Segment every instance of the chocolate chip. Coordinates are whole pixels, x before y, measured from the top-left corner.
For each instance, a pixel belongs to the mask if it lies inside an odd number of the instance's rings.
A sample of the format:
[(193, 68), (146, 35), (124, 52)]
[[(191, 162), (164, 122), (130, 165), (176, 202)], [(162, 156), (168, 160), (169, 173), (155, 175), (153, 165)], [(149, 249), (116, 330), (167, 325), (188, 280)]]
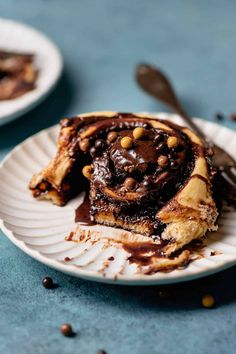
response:
[(208, 294), (206, 296), (205, 294), (202, 298), (202, 306), (206, 308), (213, 308), (215, 305), (215, 299), (212, 295)]
[(160, 143), (163, 139), (163, 136), (159, 134), (155, 136), (154, 139), (154, 144), (156, 145)]
[(91, 147), (90, 150), (90, 154), (93, 158), (96, 157), (97, 153), (97, 151), (95, 147)]
[(168, 164), (168, 157), (164, 155), (160, 155), (157, 162), (158, 162), (158, 165), (163, 168), (167, 166)]
[(216, 251), (211, 251), (210, 256), (214, 256), (218, 254), (217, 253)]
[(47, 289), (51, 289), (55, 286), (54, 285), (53, 281), (51, 277), (45, 277), (42, 281), (43, 286)]
[(175, 148), (178, 146), (178, 138), (174, 136), (170, 136), (169, 138), (168, 136), (167, 143), (167, 144), (170, 149)]
[(85, 165), (87, 166), (84, 166), (82, 170), (82, 174), (88, 179), (90, 179), (92, 172), (92, 167), (89, 165)]
[(145, 133), (145, 129), (142, 127), (136, 127), (133, 131), (133, 137), (136, 139), (140, 139), (144, 137)]
[(149, 178), (145, 178), (143, 182), (143, 186), (148, 189), (151, 187), (152, 183), (152, 182)]
[(64, 260), (66, 262), (70, 262), (72, 259), (69, 257), (65, 257)]
[(179, 164), (177, 160), (173, 160), (172, 162), (171, 160), (170, 167), (173, 169), (177, 169), (179, 166)]
[(82, 140), (79, 144), (80, 149), (84, 152), (86, 152), (89, 148), (90, 142), (89, 144), (89, 139), (86, 139)]
[(73, 336), (74, 334), (72, 327), (69, 323), (64, 323), (66, 324), (62, 324), (60, 327), (60, 330), (63, 335), (69, 337)]
[(100, 150), (104, 149), (106, 146), (106, 142), (104, 140), (100, 139), (99, 139), (95, 141), (95, 148), (96, 148)]
[(122, 148), (126, 149), (130, 149), (132, 147), (133, 143), (132, 137), (131, 139), (129, 136), (125, 136), (127, 137), (123, 137), (120, 142)]
[(113, 132), (110, 132), (107, 137), (108, 142), (110, 142), (110, 143), (116, 140), (117, 136), (117, 134), (114, 130)]
[(156, 148), (156, 152), (158, 152), (158, 153), (162, 151), (162, 149), (163, 151), (165, 147), (166, 149), (166, 144), (163, 142), (159, 143), (159, 144)]

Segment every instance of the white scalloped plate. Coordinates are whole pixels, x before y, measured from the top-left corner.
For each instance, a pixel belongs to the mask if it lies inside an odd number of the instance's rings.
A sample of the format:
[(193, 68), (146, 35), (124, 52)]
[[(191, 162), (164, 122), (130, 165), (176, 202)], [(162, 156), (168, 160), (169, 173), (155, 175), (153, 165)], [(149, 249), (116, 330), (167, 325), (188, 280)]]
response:
[[(204, 257), (192, 262), (185, 269), (175, 270), (169, 273), (157, 273), (153, 275), (145, 275), (127, 260), (128, 254), (122, 248), (113, 246), (105, 247), (102, 241), (95, 244), (88, 243), (78, 244), (63, 240), (75, 227), (74, 218), (74, 209), (82, 199), (82, 195), (73, 200), (64, 207), (58, 207), (47, 202), (39, 202), (32, 198), (27, 188), (27, 184), (33, 173), (40, 170), (51, 159), (56, 149), (56, 140), (59, 127), (54, 126), (31, 137), (15, 148), (5, 159), (0, 168), (0, 222), (2, 230), (12, 242), (30, 256), (51, 267), (78, 277), (104, 282), (133, 285), (145, 285), (170, 283), (191, 280), (217, 272), (236, 264), (236, 211), (225, 210), (219, 220), (219, 231), (209, 234), (204, 250)], [(196, 121), (207, 134), (213, 138), (220, 145), (224, 147), (234, 156), (236, 155), (236, 133), (222, 126), (209, 122), (197, 119)], [(167, 115), (176, 122), (181, 123), (180, 118), (174, 115)], [(64, 262), (65, 257), (71, 258), (71, 262)], [(162, 118), (166, 117), (165, 113), (157, 115)], [(216, 251), (217, 255), (211, 256), (211, 251)], [(117, 232), (117, 229), (110, 228), (110, 232)], [(111, 256), (115, 257), (113, 261), (107, 260)]]
[(35, 55), (35, 63), (39, 71), (39, 76), (37, 80), (35, 89), (17, 98), (10, 100), (0, 101), (0, 126), (14, 119), (30, 110), (42, 101), (51, 91), (54, 87), (60, 76), (62, 71), (63, 63), (61, 55), (56, 46), (44, 35), (38, 31), (28, 26), (11, 20), (4, 19), (0, 19), (0, 49), (19, 52), (28, 52)]

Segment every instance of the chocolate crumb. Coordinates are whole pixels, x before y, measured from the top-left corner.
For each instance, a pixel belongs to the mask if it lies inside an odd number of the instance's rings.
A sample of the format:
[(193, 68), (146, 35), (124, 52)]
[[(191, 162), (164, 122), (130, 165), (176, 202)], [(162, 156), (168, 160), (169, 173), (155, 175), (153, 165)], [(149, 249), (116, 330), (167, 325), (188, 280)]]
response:
[(68, 262), (72, 260), (73, 259), (69, 257), (65, 257), (64, 260), (66, 262)]
[(224, 120), (225, 118), (223, 114), (221, 113), (216, 113), (215, 116), (216, 119), (220, 121)]
[(114, 257), (112, 256), (108, 258), (109, 261), (113, 261), (114, 259)]
[(210, 256), (214, 256), (222, 254), (218, 251), (211, 251)]
[(231, 119), (229, 120), (236, 121), (236, 113), (231, 113), (229, 117)]
[(66, 238), (67, 241), (72, 241), (74, 234), (74, 232), (70, 232), (70, 233)]

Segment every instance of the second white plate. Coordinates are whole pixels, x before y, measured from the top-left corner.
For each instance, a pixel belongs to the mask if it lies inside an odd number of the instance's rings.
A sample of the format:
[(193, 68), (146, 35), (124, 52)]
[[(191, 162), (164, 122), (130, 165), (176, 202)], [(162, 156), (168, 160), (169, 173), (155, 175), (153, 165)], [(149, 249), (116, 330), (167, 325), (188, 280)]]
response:
[[(63, 240), (75, 227), (74, 218), (74, 210), (82, 199), (82, 194), (62, 208), (46, 202), (40, 202), (32, 198), (27, 186), (32, 174), (38, 171), (47, 164), (56, 151), (56, 142), (59, 126), (54, 126), (33, 136), (15, 148), (4, 161), (0, 169), (0, 225), (3, 231), (12, 242), (26, 253), (41, 262), (60, 271), (76, 276), (102, 282), (133, 285), (144, 285), (170, 283), (191, 280), (214, 273), (236, 264), (236, 211), (225, 210), (219, 220), (219, 231), (209, 234), (206, 245), (203, 250), (204, 257), (193, 262), (186, 268), (181, 270), (175, 270), (169, 273), (158, 273), (151, 275), (146, 275), (136, 268), (135, 264), (129, 264), (128, 255), (122, 248), (114, 247), (105, 247), (102, 241), (95, 244), (88, 243), (78, 244)], [(197, 119), (196, 121), (207, 134), (214, 139), (216, 143), (225, 148), (234, 156), (236, 155), (236, 133), (217, 124)], [(170, 119), (181, 124), (181, 119), (174, 115), (158, 114), (158, 117)], [(65, 262), (65, 257), (71, 258), (71, 262)], [(110, 232), (117, 232), (117, 229), (110, 228)], [(108, 260), (112, 255), (115, 260)], [(213, 251), (216, 255), (212, 256)]]
[(17, 98), (10, 100), (0, 101), (0, 126), (27, 112), (41, 102), (52, 90), (61, 74), (63, 65), (61, 54), (55, 45), (44, 35), (38, 31), (28, 26), (11, 20), (0, 19), (0, 49), (24, 53), (31, 53), (35, 55), (35, 63), (39, 71), (39, 75), (37, 80), (35, 89)]

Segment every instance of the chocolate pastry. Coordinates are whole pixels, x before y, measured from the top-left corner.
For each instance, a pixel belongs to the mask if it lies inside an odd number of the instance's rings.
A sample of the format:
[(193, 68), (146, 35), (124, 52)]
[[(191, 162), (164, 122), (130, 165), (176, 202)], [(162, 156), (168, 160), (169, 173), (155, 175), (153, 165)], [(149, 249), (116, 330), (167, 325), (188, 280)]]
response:
[(34, 56), (31, 54), (24, 54), (4, 51), (0, 51), (0, 100), (7, 100), (12, 99), (18, 97), (35, 88), (35, 82), (37, 78), (38, 73), (33, 63)]
[[(59, 137), (57, 154), (47, 167), (33, 177), (30, 183), (30, 187), (34, 197), (41, 199), (47, 199), (58, 205), (63, 205), (81, 190), (88, 189), (90, 199), (90, 219), (97, 223), (124, 229), (134, 233), (124, 232), (122, 241), (119, 237), (115, 241), (142, 243), (151, 241), (155, 244), (161, 244), (163, 254), (169, 255), (195, 239), (201, 238), (209, 230), (217, 230), (215, 223), (218, 213), (212, 194), (212, 181), (214, 173), (210, 163), (210, 157), (202, 142), (191, 130), (174, 124), (168, 121), (156, 119), (150, 115), (107, 112), (96, 112), (77, 116), (71, 119), (65, 119), (61, 121), (61, 129)], [(76, 240), (78, 236), (76, 232), (72, 235), (72, 240)]]

